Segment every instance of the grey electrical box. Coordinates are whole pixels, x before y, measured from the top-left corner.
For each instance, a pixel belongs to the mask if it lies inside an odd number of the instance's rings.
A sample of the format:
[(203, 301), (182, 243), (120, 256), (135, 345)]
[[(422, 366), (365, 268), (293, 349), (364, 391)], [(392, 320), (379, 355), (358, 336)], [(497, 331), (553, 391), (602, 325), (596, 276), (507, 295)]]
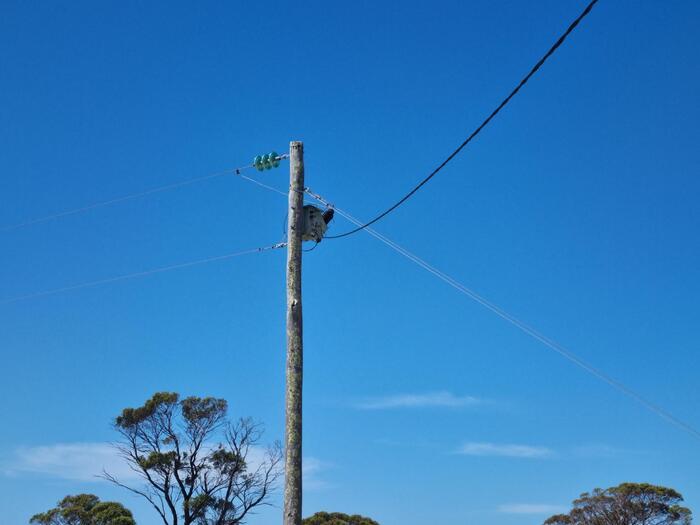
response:
[(324, 219), (323, 211), (314, 205), (305, 205), (303, 209), (303, 219), (302, 240), (320, 242), (325, 234), (327, 229), (327, 225)]

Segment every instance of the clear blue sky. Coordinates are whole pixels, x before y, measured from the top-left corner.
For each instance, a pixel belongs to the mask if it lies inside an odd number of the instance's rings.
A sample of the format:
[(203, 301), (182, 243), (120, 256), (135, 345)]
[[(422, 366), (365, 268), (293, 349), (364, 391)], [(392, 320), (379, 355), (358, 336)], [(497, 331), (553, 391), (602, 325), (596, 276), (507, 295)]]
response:
[[(285, 150), (290, 139), (305, 141), (307, 184), (356, 216), (371, 217), (434, 168), (508, 92), (582, 8), (585, 1), (386, 2), (54, 3), (4, 2), (0, 26), (0, 226), (248, 163), (254, 154)], [(700, 264), (698, 50), (698, 2), (603, 1), (527, 87), (466, 151), (409, 202), (376, 228), (696, 427), (700, 425), (698, 396)], [(323, 509), (362, 513), (386, 525), (452, 524), (535, 525), (583, 491), (624, 481), (646, 481), (676, 487), (700, 513), (699, 442), (539, 344), (363, 233), (341, 241), (327, 241), (305, 256), (305, 454), (309, 466), (304, 514)], [(136, 499), (90, 477), (95, 463), (111, 460), (104, 444), (116, 437), (109, 423), (122, 407), (138, 405), (156, 390), (226, 397), (234, 416), (251, 415), (265, 422), (269, 440), (283, 436), (284, 360), (284, 252), (278, 251), (1, 306), (0, 496), (4, 525), (20, 525), (67, 494), (85, 490), (130, 505), (141, 525), (157, 524), (156, 516)], [(233, 178), (223, 178), (0, 234), (0, 299), (268, 244), (282, 237), (285, 199)], [(288, 165), (262, 175), (267, 183), (285, 189)], [(252, 525), (280, 522), (278, 508), (250, 520)], [(337, 218), (332, 230), (341, 232), (349, 225)]]

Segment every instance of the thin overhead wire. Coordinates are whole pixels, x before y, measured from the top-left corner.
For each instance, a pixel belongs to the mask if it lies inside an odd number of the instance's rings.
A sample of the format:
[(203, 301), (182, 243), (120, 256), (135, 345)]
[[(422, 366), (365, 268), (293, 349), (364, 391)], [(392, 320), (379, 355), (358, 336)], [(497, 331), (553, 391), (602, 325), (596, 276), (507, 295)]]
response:
[(246, 176), (241, 174), (237, 174), (240, 178), (248, 181), (258, 186), (271, 191), (278, 194), (287, 197), (288, 193), (263, 183), (255, 179)]
[(470, 143), (509, 102), (541, 67), (552, 54), (559, 48), (569, 35), (590, 12), (598, 0), (592, 0), (581, 13), (543, 56), (521, 80), (518, 84), (510, 93), (489, 115), (440, 165), (397, 202), (369, 221), (361, 224), (355, 229), (340, 234), (324, 237), (328, 239), (336, 239), (351, 235), (377, 222), (403, 204), (439, 172)]
[[(122, 275), (63, 287), (0, 300), (0, 306), (17, 302), (61, 293), (134, 278), (143, 277), (150, 275), (231, 258), (252, 253), (256, 253), (286, 246), (286, 242), (283, 241), (269, 246), (202, 259), (130, 274)], [(253, 166), (246, 166), (177, 183), (152, 189), (147, 191), (95, 204), (90, 206), (35, 220), (31, 224), (74, 213), (98, 207), (104, 205), (181, 186), (227, 174), (233, 174), (260, 187), (286, 197), (287, 193), (240, 173), (241, 170)], [(288, 158), (288, 154), (284, 154), (277, 158), (282, 159)], [(23, 225), (29, 225), (29, 221)]]
[(56, 219), (72, 215), (78, 214), (98, 208), (130, 200), (173, 189), (208, 180), (230, 174), (235, 173), (235, 170), (227, 170), (199, 177), (194, 178), (179, 182), (152, 188), (147, 190), (126, 195), (102, 201), (96, 202), (92, 204), (29, 220), (0, 228), (0, 232), (7, 232)]
[[(18, 223), (0, 227), (0, 233), (8, 232), (41, 223), (65, 217), (82, 213), (99, 208), (135, 199), (170, 190), (217, 178), (227, 175), (236, 175), (254, 182), (264, 187), (265, 185), (241, 174), (242, 171), (254, 168), (252, 164), (243, 166), (188, 179), (178, 182), (155, 187), (146, 190), (125, 195), (118, 197), (96, 202), (88, 205), (32, 219)], [(278, 160), (282, 160), (288, 158), (288, 153), (278, 156)]]
[(5, 305), (18, 302), (85, 288), (116, 282), (131, 279), (148, 276), (173, 270), (186, 268), (198, 265), (225, 260), (249, 254), (258, 253), (284, 247), (287, 243), (277, 243), (272, 245), (210, 257), (162, 267), (149, 270), (126, 274), (82, 283), (24, 295), (2, 300), (0, 300), (0, 305)]
[[(700, 439), (700, 431), (672, 414), (667, 410), (648, 400), (629, 387), (597, 368), (589, 364), (559, 343), (548, 337), (456, 280), (396, 243), (382, 234), (371, 228), (365, 226), (365, 231), (391, 248), (460, 292), (497, 315), (523, 332), (546, 346), (590, 374), (628, 396), (663, 419), (690, 434), (694, 437)], [(321, 196), (312, 192), (307, 187), (307, 194), (326, 206), (334, 208), (336, 212), (355, 225), (362, 225), (363, 222), (344, 211), (334, 206)]]

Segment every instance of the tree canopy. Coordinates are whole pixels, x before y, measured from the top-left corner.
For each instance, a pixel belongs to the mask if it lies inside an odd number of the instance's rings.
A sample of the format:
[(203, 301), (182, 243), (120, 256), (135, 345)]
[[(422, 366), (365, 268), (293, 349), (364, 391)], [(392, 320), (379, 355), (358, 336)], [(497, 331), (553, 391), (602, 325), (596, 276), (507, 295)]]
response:
[(45, 512), (32, 516), (29, 523), (40, 525), (136, 525), (131, 512), (118, 502), (101, 502), (97, 496), (90, 494), (80, 494), (73, 496), (67, 496), (60, 501), (56, 507)]
[(573, 502), (573, 509), (567, 514), (554, 515), (545, 521), (543, 525), (690, 525), (692, 520), (691, 511), (679, 504), (683, 501), (682, 495), (673, 489), (644, 483), (625, 483), (606, 489), (595, 488), (591, 493), (585, 493)]
[(377, 522), (369, 518), (358, 515), (350, 515), (339, 513), (318, 512), (312, 516), (304, 519), (301, 525), (379, 525)]
[(144, 484), (140, 487), (127, 485), (109, 473), (103, 473), (106, 479), (146, 499), (155, 510), (165, 525), (240, 525), (255, 507), (266, 504), (275, 482), (280, 475), (281, 447), (277, 443), (265, 449), (258, 447), (262, 434), (262, 427), (249, 419), (241, 419), (234, 423), (227, 420), (227, 403), (224, 399), (189, 397), (181, 400), (178, 393), (160, 392), (155, 394), (140, 407), (124, 409), (115, 420), (115, 428), (122, 438), (118, 446), (120, 453), (135, 471), (141, 475)]

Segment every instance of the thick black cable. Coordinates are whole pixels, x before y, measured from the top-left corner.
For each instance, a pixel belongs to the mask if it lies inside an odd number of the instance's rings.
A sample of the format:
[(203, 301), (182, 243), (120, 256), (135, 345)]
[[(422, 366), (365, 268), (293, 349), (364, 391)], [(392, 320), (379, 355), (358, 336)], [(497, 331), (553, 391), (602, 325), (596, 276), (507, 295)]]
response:
[[(365, 227), (365, 232), (374, 237), (455, 289), (489, 310), (523, 332), (538, 341), (595, 377), (633, 399), (662, 418), (694, 436), (700, 439), (700, 430), (680, 419), (664, 408), (647, 399), (636, 391), (599, 369), (588, 363), (583, 359), (562, 345), (545, 335), (458, 281), (440, 270), (372, 228)], [(326, 199), (307, 188), (306, 193), (327, 207), (332, 207), (341, 216), (356, 225), (362, 225), (362, 222), (343, 210), (334, 206)]]
[(415, 194), (418, 190), (430, 180), (459, 153), (474, 138), (478, 135), (481, 131), (519, 91), (540, 68), (553, 53), (558, 49), (568, 36), (577, 26), (590, 12), (598, 0), (592, 0), (583, 11), (570, 25), (567, 29), (521, 81), (515, 88), (482, 123), (478, 126), (458, 148), (454, 151), (432, 172), (408, 193), (397, 202), (385, 211), (368, 222), (350, 231), (337, 235), (330, 235), (323, 237), (327, 239), (335, 239), (348, 236), (362, 230), (378, 221), (393, 211)]

